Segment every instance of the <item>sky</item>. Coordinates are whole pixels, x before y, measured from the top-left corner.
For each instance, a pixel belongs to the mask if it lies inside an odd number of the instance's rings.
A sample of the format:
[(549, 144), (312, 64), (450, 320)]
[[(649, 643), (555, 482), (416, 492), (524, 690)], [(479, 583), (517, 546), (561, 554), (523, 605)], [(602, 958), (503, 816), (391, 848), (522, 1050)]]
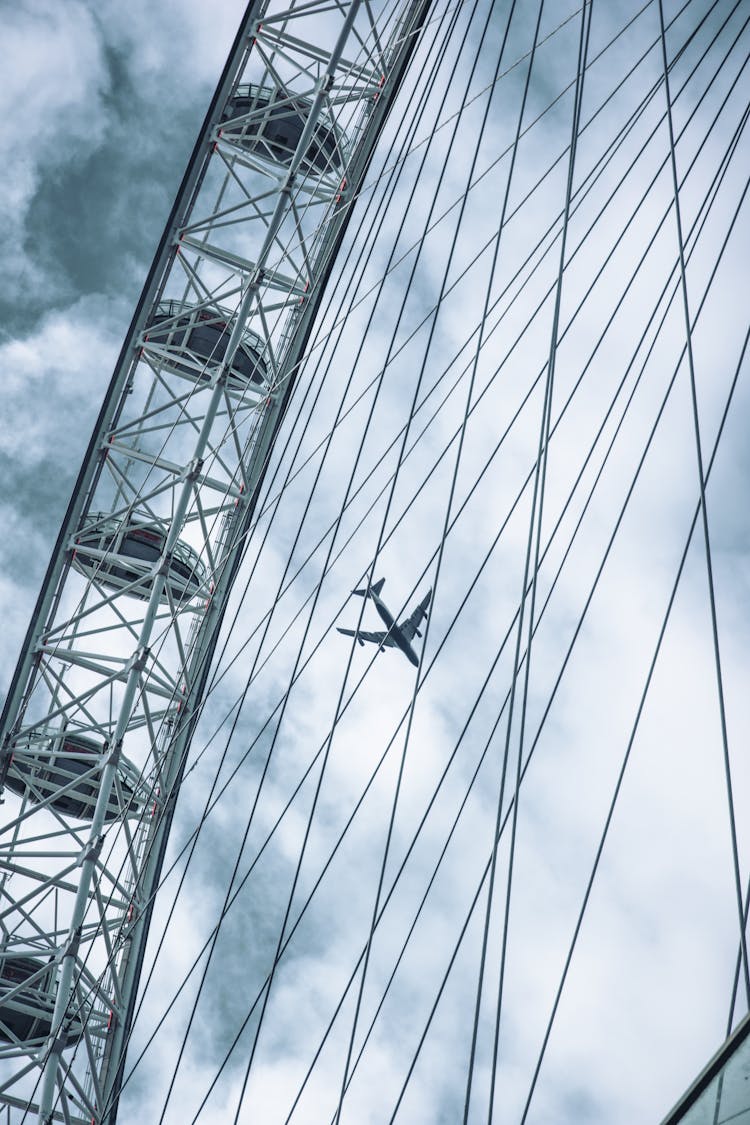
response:
[[(476, 147), (509, 4), (497, 3), (471, 76), (487, 6), (462, 4), (423, 118), (412, 120), (432, 62), (429, 33), (372, 165), (344, 245), (311, 358), (300, 377), (300, 440), (279, 443), (272, 470), (304, 466), (257, 526), (227, 619), (225, 648), (178, 807), (168, 863), (177, 863), (156, 910), (153, 945), (165, 933), (134, 1033), (121, 1118), (186, 1122), (194, 1116), (273, 959), (315, 784), (302, 788), (225, 919), (172, 1094), (166, 1091), (195, 996), (195, 978), (140, 1060), (150, 1035), (217, 919), (271, 743), (269, 715), (286, 706), (239, 869), (243, 874), (330, 729), (338, 698), (363, 680), (336, 726), (292, 910), (294, 919), (414, 693), (414, 672), (398, 654), (350, 647), (331, 625), (355, 626), (362, 603), (347, 594), (371, 563), (382, 526), (389, 535), (376, 564), (394, 612), (435, 587), (422, 671), (438, 653), (415, 705), (383, 885), (389, 888), (446, 763), (453, 762), (372, 945), (358, 1028), (358, 1049), (483, 749), (489, 748), (347, 1096), (342, 1122), (388, 1122), (491, 848), (506, 733), (500, 710), (513, 675), (513, 616), (522, 586), (531, 512), (530, 490), (511, 508), (537, 453), (560, 248), (558, 236), (515, 302), (526, 258), (563, 208), (573, 101), (568, 90), (522, 139), (509, 187), (506, 219), (471, 400), (467, 400), (472, 334), (482, 320), (491, 253), (502, 207), (537, 7), (524, 2), (511, 23), (506, 59), (523, 61), (497, 83), (475, 168), (487, 172), (460, 208)], [(583, 378), (549, 445), (541, 541), (561, 522), (540, 570), (523, 745), (535, 751), (519, 804), (494, 1119), (519, 1121), (699, 494), (692, 396), (680, 286), (661, 327), (648, 322), (678, 256), (662, 86), (618, 148), (621, 127), (661, 73), (658, 6), (596, 2), (592, 12), (590, 58), (632, 18), (634, 23), (591, 68), (583, 89), (582, 122), (614, 94), (579, 137), (573, 183), (580, 185), (608, 152), (612, 158), (570, 218), (551, 418)], [(3, 476), (0, 590), (5, 628), (0, 660), (7, 684), (86, 443), (172, 199), (244, 6), (238, 3), (84, 4), (21, 3), (3, 12), (2, 214), (0, 372), (6, 392), (0, 436)], [(527, 1118), (532, 1123), (659, 1121), (725, 1035), (738, 937), (703, 527), (699, 520), (670, 615)], [(284, 1121), (369, 930), (404, 736), (403, 727), (279, 967), (239, 1121)], [(665, 3), (670, 51), (698, 30), (671, 73), (679, 176), (692, 166), (679, 197), (686, 241), (748, 100), (743, 4)], [(706, 495), (742, 881), (748, 882), (748, 663), (747, 364), (739, 376)], [(399, 1123), (456, 1122), (463, 1111), (486, 896), (481, 894), (397, 1114)], [(747, 215), (742, 208), (694, 334), (693, 359), (704, 464), (708, 463), (747, 330)], [(581, 14), (569, 3), (547, 6), (524, 122), (534, 119), (574, 80)], [(500, 848), (469, 1121), (486, 1120), (508, 861), (507, 833)], [(694, 316), (744, 188), (748, 140), (743, 132), (687, 267), (688, 306)], [(350, 992), (292, 1121), (316, 1122), (333, 1117), (355, 1005)], [(458, 386), (400, 469), (390, 509), (384, 499), (413, 394), (420, 400), (442, 377)], [(198, 1120), (231, 1121), (240, 1098), (252, 1020)], [(341, 557), (324, 581), (304, 642), (302, 605), (322, 577), (326, 528), (337, 519), (351, 471), (362, 489), (340, 523)], [(170, 921), (181, 847), (190, 839), (216, 773), (227, 786), (202, 831)], [(379, 227), (373, 211), (403, 139), (413, 149)], [(454, 476), (455, 441), (410, 508), (409, 502), (479, 394)], [(229, 723), (254, 661), (277, 642), (229, 736)], [(350, 410), (323, 457), (320, 450), (351, 374)], [(336, 300), (359, 284), (362, 298), (337, 332)], [(359, 462), (352, 463), (374, 397), (369, 383), (387, 365)], [(656, 417), (660, 420), (621, 523), (619, 514)], [(519, 702), (509, 737), (510, 787), (521, 737)], [(306, 655), (321, 642), (294, 688), (288, 684), (300, 643)], [(449, 289), (430, 339), (428, 319), (445, 279)], [(316, 551), (282, 597), (287, 558), (299, 566)], [(262, 647), (256, 630), (271, 606), (275, 615)], [(420, 238), (437, 188), (434, 230)], [(443, 523), (462, 510), (439, 555)], [(634, 76), (618, 84), (639, 56), (655, 43)], [(526, 201), (527, 193), (557, 156), (563, 157)], [(465, 87), (472, 99), (452, 132)], [(518, 422), (513, 416), (541, 371)], [(362, 627), (378, 625), (369, 605)]]

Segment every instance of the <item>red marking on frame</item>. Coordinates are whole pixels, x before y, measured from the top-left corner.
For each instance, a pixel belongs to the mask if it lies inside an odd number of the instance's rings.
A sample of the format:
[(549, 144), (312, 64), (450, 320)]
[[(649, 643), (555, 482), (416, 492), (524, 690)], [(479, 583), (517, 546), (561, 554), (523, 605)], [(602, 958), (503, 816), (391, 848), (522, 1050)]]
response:
[(111, 1008), (110, 1010), (107, 1023), (107, 1030), (109, 1031), (111, 1027), (113, 1019), (113, 1011)]

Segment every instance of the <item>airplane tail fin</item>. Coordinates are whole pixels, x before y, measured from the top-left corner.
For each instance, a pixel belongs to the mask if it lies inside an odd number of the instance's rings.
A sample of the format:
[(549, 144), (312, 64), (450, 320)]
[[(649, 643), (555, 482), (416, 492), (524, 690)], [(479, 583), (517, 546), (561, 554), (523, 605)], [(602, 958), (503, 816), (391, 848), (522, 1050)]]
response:
[(383, 578), (367, 588), (362, 588), (353, 590), (352, 593), (357, 596), (366, 597), (371, 593), (379, 595), (385, 583), (385, 579)]

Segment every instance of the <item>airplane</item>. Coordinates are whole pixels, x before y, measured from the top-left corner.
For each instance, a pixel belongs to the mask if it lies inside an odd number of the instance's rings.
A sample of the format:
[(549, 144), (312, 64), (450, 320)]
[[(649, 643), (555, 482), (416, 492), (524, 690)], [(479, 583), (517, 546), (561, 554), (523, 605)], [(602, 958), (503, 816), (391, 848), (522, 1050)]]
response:
[(352, 630), (337, 627), (337, 631), (344, 635), (355, 637), (361, 646), (367, 641), (379, 645), (382, 652), (385, 647), (398, 647), (414, 666), (418, 668), (419, 660), (410, 642), (415, 636), (422, 637), (418, 627), (427, 616), (427, 610), (432, 594), (432, 588), (407, 618), (398, 625), (379, 595), (386, 579), (381, 579), (366, 589), (355, 589), (352, 594), (363, 597), (371, 597), (380, 616), (387, 628), (387, 632), (369, 632)]

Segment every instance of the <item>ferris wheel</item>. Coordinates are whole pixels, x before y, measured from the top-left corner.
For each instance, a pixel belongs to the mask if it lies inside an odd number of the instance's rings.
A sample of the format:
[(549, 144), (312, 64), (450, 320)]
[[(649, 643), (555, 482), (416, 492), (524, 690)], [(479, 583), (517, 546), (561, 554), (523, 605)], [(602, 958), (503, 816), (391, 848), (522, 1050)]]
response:
[[(243, 17), (181, 183), (91, 435), (4, 705), (0, 766), (0, 1101), (8, 1121), (71, 1122), (553, 1122), (658, 1120), (725, 1035), (740, 1043), (750, 1000), (747, 734), (749, 729), (746, 472), (749, 14), (740, 0), (550, 3), (539, 0), (252, 0)], [(721, 1121), (745, 1109), (728, 1070), (717, 1068), (671, 1121)]]

